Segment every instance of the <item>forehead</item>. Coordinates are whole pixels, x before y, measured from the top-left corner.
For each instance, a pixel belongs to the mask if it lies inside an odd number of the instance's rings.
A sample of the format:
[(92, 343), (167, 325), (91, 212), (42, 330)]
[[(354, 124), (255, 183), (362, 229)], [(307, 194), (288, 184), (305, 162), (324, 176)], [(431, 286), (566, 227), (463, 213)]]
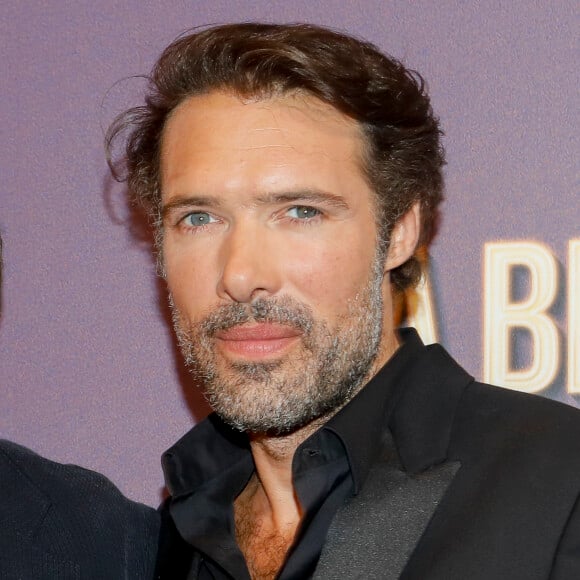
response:
[(216, 188), (222, 193), (238, 188), (259, 193), (269, 192), (283, 186), (310, 188), (341, 189), (345, 187), (361, 188), (367, 184), (362, 168), (364, 141), (361, 130), (357, 122), (314, 97), (298, 93), (263, 99), (242, 99), (229, 93), (213, 92), (208, 94), (191, 97), (178, 106), (167, 121), (163, 134), (161, 150), (161, 182), (163, 198), (184, 187), (190, 188), (198, 183), (209, 189)]

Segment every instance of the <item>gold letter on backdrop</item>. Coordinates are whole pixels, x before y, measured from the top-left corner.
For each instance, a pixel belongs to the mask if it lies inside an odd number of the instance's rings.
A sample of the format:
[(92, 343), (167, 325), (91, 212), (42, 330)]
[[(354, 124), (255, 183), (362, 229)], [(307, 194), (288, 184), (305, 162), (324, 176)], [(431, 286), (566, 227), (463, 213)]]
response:
[(431, 344), (437, 342), (437, 330), (430, 278), (425, 266), (423, 274), (418, 286), (406, 292), (407, 312), (406, 323), (416, 328), (421, 338), (425, 344)]
[[(555, 322), (547, 313), (555, 298), (557, 289), (557, 267), (553, 255), (543, 244), (523, 241), (515, 242), (485, 243), (484, 277), (484, 381), (523, 391), (536, 392), (548, 387), (557, 375), (559, 364), (559, 337)], [(528, 331), (532, 340), (532, 362), (527, 368), (516, 370), (512, 368), (513, 356), (511, 334), (516, 328)], [(526, 267), (530, 282), (529, 294), (523, 301), (511, 301), (512, 277), (514, 267)]]
[(568, 287), (568, 367), (567, 373), (568, 377), (568, 392), (574, 394), (580, 394), (580, 239), (576, 239), (569, 242), (569, 253), (568, 266), (569, 270)]

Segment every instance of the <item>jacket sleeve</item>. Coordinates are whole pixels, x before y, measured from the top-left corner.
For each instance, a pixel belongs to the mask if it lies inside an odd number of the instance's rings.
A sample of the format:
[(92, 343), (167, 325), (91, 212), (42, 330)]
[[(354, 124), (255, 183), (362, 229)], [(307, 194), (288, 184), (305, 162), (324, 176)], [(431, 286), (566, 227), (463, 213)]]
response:
[(559, 543), (555, 556), (551, 574), (549, 580), (570, 580), (574, 578), (580, 578), (580, 496), (579, 496), (569, 518)]
[(171, 498), (167, 498), (161, 505), (158, 510), (161, 520), (155, 580), (179, 580), (187, 578), (193, 563), (193, 559), (194, 555), (192, 547), (183, 539), (175, 526), (170, 513), (170, 508)]

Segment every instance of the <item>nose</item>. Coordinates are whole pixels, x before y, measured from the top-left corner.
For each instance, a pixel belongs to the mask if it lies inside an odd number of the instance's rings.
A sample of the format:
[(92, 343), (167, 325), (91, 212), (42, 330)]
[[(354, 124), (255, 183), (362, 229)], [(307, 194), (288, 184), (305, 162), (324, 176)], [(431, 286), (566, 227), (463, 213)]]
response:
[(221, 273), (218, 284), (218, 297), (241, 303), (249, 303), (261, 296), (273, 295), (280, 290), (280, 261), (276, 256), (276, 244), (266, 227), (249, 224), (236, 224), (230, 228), (220, 250)]

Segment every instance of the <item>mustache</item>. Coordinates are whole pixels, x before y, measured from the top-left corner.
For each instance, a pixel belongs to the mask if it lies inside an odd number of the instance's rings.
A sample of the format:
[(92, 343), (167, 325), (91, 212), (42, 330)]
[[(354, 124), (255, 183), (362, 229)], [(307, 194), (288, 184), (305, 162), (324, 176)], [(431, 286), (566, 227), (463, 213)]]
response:
[(199, 323), (199, 328), (207, 337), (213, 337), (218, 331), (224, 331), (237, 326), (251, 322), (263, 322), (283, 325), (295, 328), (307, 335), (311, 332), (314, 322), (313, 313), (309, 307), (289, 297), (280, 298), (259, 298), (249, 304), (235, 303), (221, 306), (212, 312)]

